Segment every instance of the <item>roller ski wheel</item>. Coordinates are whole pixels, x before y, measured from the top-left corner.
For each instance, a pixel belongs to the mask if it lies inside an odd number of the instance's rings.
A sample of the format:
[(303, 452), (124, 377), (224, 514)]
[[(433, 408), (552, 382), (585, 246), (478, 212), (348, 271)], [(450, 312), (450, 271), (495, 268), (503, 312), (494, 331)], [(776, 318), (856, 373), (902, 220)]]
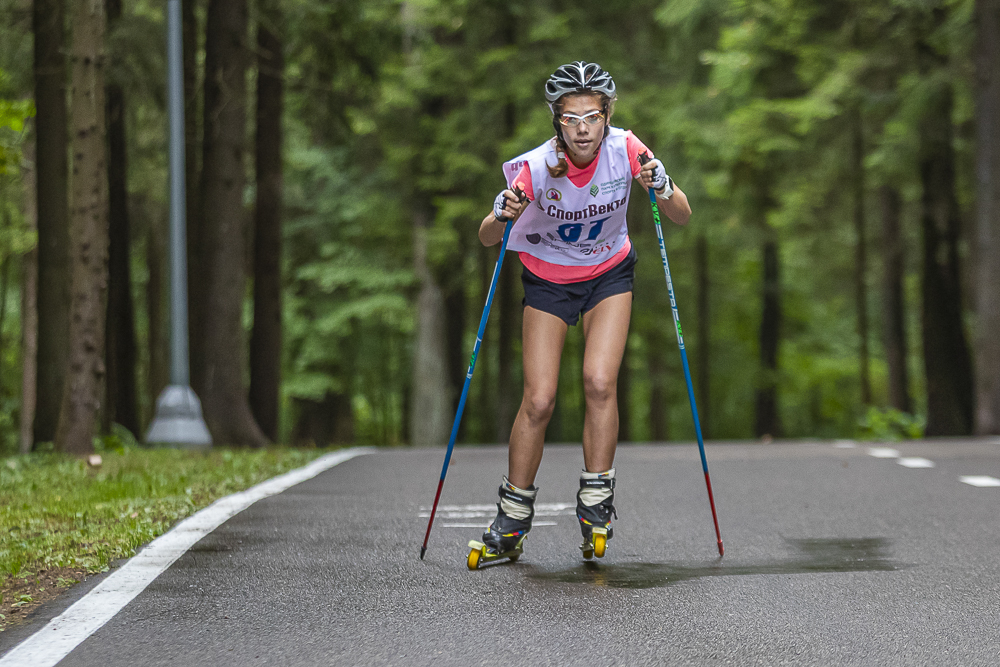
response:
[(470, 551), (467, 559), (467, 563), (469, 570), (476, 570), (489, 563), (502, 559), (507, 559), (511, 562), (516, 562), (523, 553), (523, 547), (524, 537), (522, 537), (511, 550), (503, 552), (494, 552), (489, 549), (486, 544), (474, 540), (469, 542)]
[(611, 517), (618, 518), (613, 504), (615, 483), (614, 468), (604, 473), (592, 473), (584, 472), (580, 480), (580, 490), (577, 496), (577, 516), (583, 537), (583, 542), (580, 548), (585, 559), (602, 558), (606, 555), (608, 543), (613, 536), (611, 525)]
[(584, 558), (588, 560), (595, 558), (603, 558), (606, 554), (608, 542), (608, 530), (604, 528), (596, 527), (591, 530), (590, 539), (585, 541), (580, 547)]
[(467, 561), (469, 569), (474, 570), (487, 563), (501, 559), (507, 559), (514, 563), (523, 552), (523, 542), (531, 527), (531, 522), (534, 515), (534, 505), (537, 489), (532, 486), (528, 489), (521, 489), (512, 485), (505, 476), (503, 482), (498, 491), (500, 501), (497, 505), (497, 516), (484, 533), (480, 541), (469, 541), (470, 552)]

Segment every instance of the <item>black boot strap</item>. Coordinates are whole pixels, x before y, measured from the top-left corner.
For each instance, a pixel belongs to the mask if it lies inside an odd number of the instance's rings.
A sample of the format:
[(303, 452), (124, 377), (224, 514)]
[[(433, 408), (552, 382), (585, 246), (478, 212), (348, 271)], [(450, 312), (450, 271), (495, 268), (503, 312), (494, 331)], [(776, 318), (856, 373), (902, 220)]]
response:
[(524, 495), (511, 490), (502, 485), (499, 489), (499, 495), (501, 498), (505, 498), (520, 505), (526, 506), (533, 508), (535, 498)]
[(592, 488), (596, 489), (598, 488), (614, 490), (615, 486), (615, 478), (586, 479), (582, 478), (580, 480), (580, 488)]

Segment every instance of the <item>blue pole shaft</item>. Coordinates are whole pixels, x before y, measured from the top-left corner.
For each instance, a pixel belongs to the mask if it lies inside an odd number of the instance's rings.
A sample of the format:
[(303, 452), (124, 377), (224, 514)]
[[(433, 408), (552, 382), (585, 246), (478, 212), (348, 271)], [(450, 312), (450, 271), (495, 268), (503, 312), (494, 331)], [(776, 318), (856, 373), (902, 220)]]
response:
[(649, 187), (649, 194), (668, 291), (682, 363), (691, 410), (694, 423), (702, 466), (705, 477), (717, 539), (717, 544), (720, 556), (724, 555), (724, 549), (718, 522), (703, 440), (686, 350), (685, 346), (666, 252), (659, 211), (654, 190)]
[(472, 378), (481, 344), (484, 336), (504, 257), (513, 221), (509, 219), (506, 224), (499, 255), (494, 272), (486, 303), (482, 314), (477, 336), (457, 410), (455, 416), (448, 446), (434, 502), (432, 508), (420, 556), (423, 560), (436, 512), (438, 503), (452, 455)]

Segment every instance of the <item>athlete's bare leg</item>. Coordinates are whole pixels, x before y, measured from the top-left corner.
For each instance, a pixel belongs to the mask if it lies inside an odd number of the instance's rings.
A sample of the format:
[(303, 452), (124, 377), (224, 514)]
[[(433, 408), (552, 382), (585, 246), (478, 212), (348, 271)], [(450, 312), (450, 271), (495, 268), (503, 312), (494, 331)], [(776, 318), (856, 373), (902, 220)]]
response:
[(583, 316), (583, 328), (585, 344), (583, 375), (586, 409), (583, 436), (584, 459), (586, 470), (590, 472), (603, 472), (613, 467), (618, 438), (619, 418), (617, 399), (617, 379), (627, 340), (633, 294), (629, 292), (612, 296), (605, 299)]
[(543, 453), (545, 431), (553, 413), (558, 382), (560, 361), (568, 326), (561, 318), (530, 307), (525, 307), (523, 317), (523, 340), (524, 394), (511, 434), (509, 446), (509, 482), (521, 488), (528, 488), (533, 484)]

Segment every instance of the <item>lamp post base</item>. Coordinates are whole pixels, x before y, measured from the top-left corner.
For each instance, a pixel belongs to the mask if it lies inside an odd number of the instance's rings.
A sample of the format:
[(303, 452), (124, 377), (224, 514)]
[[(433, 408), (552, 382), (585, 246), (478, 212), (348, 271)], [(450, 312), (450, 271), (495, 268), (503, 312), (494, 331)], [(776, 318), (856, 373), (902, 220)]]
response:
[(157, 400), (156, 415), (146, 434), (145, 441), (148, 445), (155, 445), (189, 449), (210, 449), (212, 444), (211, 436), (202, 417), (201, 403), (192, 389), (184, 385), (170, 385), (164, 389)]

